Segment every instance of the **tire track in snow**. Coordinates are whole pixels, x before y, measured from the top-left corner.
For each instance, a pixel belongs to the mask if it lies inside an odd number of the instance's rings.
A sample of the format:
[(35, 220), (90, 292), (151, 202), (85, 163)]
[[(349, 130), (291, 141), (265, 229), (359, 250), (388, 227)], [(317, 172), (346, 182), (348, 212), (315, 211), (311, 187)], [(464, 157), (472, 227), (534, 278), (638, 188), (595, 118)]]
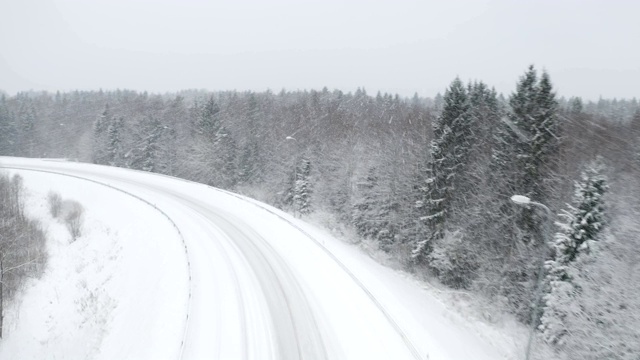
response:
[[(198, 199), (174, 192), (164, 187), (150, 185), (146, 185), (166, 195), (171, 196), (180, 201), (187, 202), (190, 208), (217, 227), (228, 238), (227, 245), (237, 250), (237, 254), (247, 261), (248, 266), (259, 281), (259, 285), (267, 303), (276, 334), (276, 342), (278, 353), (275, 359), (327, 359), (328, 357), (322, 338), (318, 331), (317, 322), (310, 307), (305, 295), (286, 262), (264, 238), (250, 228), (237, 223), (238, 219), (229, 214), (223, 214), (221, 209), (214, 210), (206, 203), (202, 203)], [(229, 250), (214, 240), (215, 246), (219, 248), (221, 253), (229, 254)], [(139, 182), (132, 180), (118, 178), (118, 181), (125, 182), (139, 186)], [(237, 284), (239, 283), (237, 274), (232, 266), (230, 267)], [(244, 326), (245, 345), (250, 342)], [(243, 323), (247, 324), (244, 311), (241, 315)], [(242, 290), (237, 287), (240, 294), (238, 299), (243, 299)], [(267, 358), (265, 354), (258, 354), (258, 358)], [(286, 311), (281, 310), (284, 303)]]
[[(291, 270), (283, 259), (262, 236), (248, 228), (242, 228), (230, 214), (223, 215), (209, 208), (204, 204), (197, 203), (197, 199), (188, 199), (189, 203), (200, 213), (211, 219), (215, 218), (214, 224), (225, 227), (220, 229), (229, 236), (233, 244), (248, 261), (249, 266), (257, 277), (268, 304), (273, 323), (276, 329), (276, 340), (278, 347), (277, 359), (327, 359), (328, 357), (322, 338), (318, 331), (317, 322), (306, 298)], [(286, 311), (281, 308), (284, 303)]]
[(306, 231), (288, 219), (277, 212), (257, 201), (222, 189), (215, 189), (253, 205), (277, 217), (286, 222), (310, 239), (328, 255), (341, 269), (347, 273), (350, 277), (365, 293), (381, 312), (401, 338), (416, 360), (424, 360), (419, 351), (408, 336), (383, 305), (358, 277), (328, 249), (318, 240)]
[[(245, 298), (244, 292), (240, 286), (240, 279), (238, 274), (230, 259), (232, 255), (229, 250), (221, 243), (217, 241), (211, 241), (210, 243), (216, 248), (219, 254), (225, 254), (222, 257), (227, 265), (230, 277), (233, 279), (233, 291), (237, 299), (241, 300)], [(246, 325), (247, 323), (247, 315), (244, 307), (241, 301), (237, 302), (237, 310), (241, 325), (240, 332), (241, 334), (240, 339), (243, 352), (241, 359), (249, 359), (249, 353), (248, 349), (249, 337)], [(217, 349), (217, 359), (221, 358), (220, 351), (222, 347), (222, 339), (220, 335), (223, 331), (218, 331), (216, 336), (215, 343), (218, 344)], [(210, 222), (210, 219), (201, 212), (196, 212), (196, 214), (206, 222)], [(216, 321), (221, 324), (220, 308), (218, 306), (217, 317)], [(218, 236), (211, 234), (210, 238), (213, 239)], [(217, 291), (221, 291), (219, 287)], [(163, 188), (163, 192), (166, 193)]]

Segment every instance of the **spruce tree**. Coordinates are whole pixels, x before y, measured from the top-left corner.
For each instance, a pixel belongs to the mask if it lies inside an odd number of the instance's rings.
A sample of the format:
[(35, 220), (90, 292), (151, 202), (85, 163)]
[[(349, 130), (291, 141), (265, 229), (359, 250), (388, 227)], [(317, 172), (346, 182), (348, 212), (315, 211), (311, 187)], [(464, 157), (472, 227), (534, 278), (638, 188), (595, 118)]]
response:
[(553, 258), (545, 263), (547, 274), (546, 278), (547, 292), (544, 298), (543, 314), (541, 320), (540, 329), (546, 341), (553, 344), (560, 345), (568, 330), (564, 324), (564, 320), (572, 304), (572, 299), (580, 289), (573, 281), (574, 264), (580, 256), (589, 256), (592, 244), (600, 239), (600, 235), (606, 223), (603, 196), (607, 189), (606, 179), (602, 173), (604, 169), (600, 163), (593, 163), (582, 173), (581, 181), (575, 183), (574, 206), (569, 205), (569, 210), (564, 211), (563, 216), (565, 221), (558, 223), (560, 230), (556, 235), (553, 245)]
[(220, 168), (221, 182), (219, 186), (225, 189), (231, 190), (234, 189), (238, 182), (237, 157), (237, 150), (236, 143), (230, 131), (223, 126), (221, 131), (224, 135), (220, 137), (218, 141), (215, 145), (215, 152), (217, 159), (216, 164)]
[(6, 96), (3, 94), (0, 98), (0, 155), (14, 155), (16, 150), (16, 137), (17, 131), (14, 117), (9, 108), (6, 100)]
[(200, 107), (196, 106), (198, 112), (196, 120), (195, 129), (198, 134), (210, 140), (215, 140), (219, 135), (222, 126), (220, 118), (220, 108), (214, 98), (210, 97), (204, 105)]
[(230, 189), (237, 183), (236, 154), (236, 143), (230, 132), (225, 126), (223, 122), (221, 110), (214, 98), (210, 97), (204, 105), (195, 104), (194, 109), (195, 115), (193, 141), (191, 145), (191, 156), (188, 160), (191, 167), (189, 176), (194, 180), (213, 186)]
[(311, 195), (310, 175), (311, 171), (311, 163), (309, 159), (303, 157), (296, 172), (296, 177), (293, 200), (295, 209), (296, 212), (301, 215), (306, 215), (312, 212)]
[(558, 149), (560, 139), (559, 126), (559, 121), (557, 117), (557, 103), (548, 74), (544, 71), (539, 80), (535, 68), (531, 65), (528, 70), (518, 83), (516, 92), (512, 94), (509, 100), (510, 110), (508, 114), (507, 129), (503, 129), (499, 135), (503, 137), (501, 141), (506, 143), (510, 148), (501, 160), (512, 163), (511, 170), (517, 174), (508, 174), (514, 180), (510, 187), (515, 193), (527, 196), (542, 201), (546, 200), (552, 193), (545, 180), (552, 178), (556, 165)]
[(471, 131), (470, 126), (471, 119), (469, 111), (469, 102), (467, 92), (460, 79), (456, 78), (445, 93), (442, 113), (434, 123), (433, 138), (430, 148), (431, 157), (428, 167), (428, 177), (425, 184), (421, 186), (422, 198), (417, 204), (420, 212), (419, 220), (426, 223), (429, 233), (415, 241), (412, 257), (419, 262), (424, 261), (426, 255), (431, 251), (433, 244), (443, 238), (456, 187), (460, 182), (461, 177), (460, 173), (465, 166), (469, 155)]
[(111, 116), (109, 104), (107, 103), (102, 113), (98, 117), (94, 123), (93, 129), (92, 158), (92, 162), (96, 164), (107, 164), (107, 131), (111, 122)]
[(238, 170), (238, 183), (245, 185), (251, 184), (255, 182), (258, 177), (258, 166), (257, 162), (258, 156), (257, 157), (258, 149), (255, 141), (244, 145), (239, 159)]
[(147, 116), (140, 123), (141, 132), (136, 136), (134, 148), (129, 152), (129, 167), (145, 171), (156, 172), (159, 170), (159, 162), (162, 161), (161, 156), (160, 143), (161, 137), (165, 129), (157, 117)]
[(536, 284), (536, 263), (541, 246), (546, 246), (543, 241), (543, 225), (546, 220), (533, 208), (523, 209), (512, 205), (509, 200), (512, 195), (523, 195), (540, 202), (553, 206), (553, 185), (556, 178), (557, 161), (560, 139), (558, 118), (556, 114), (557, 104), (548, 75), (544, 72), (540, 79), (534, 67), (530, 66), (517, 83), (516, 91), (509, 97), (507, 115), (502, 118), (495, 130), (495, 139), (493, 143), (490, 180), (494, 218), (491, 221), (493, 227), (491, 231), (498, 240), (495, 247), (503, 253), (497, 255), (505, 260), (498, 276), (506, 280), (501, 287), (502, 294), (508, 299), (518, 317), (524, 321), (530, 321)]
[(260, 137), (263, 136), (264, 129), (260, 128), (263, 117), (262, 108), (255, 93), (250, 93), (248, 97), (246, 111), (244, 115), (244, 120), (246, 124), (246, 133), (243, 134), (245, 141), (243, 148), (239, 169), (240, 171), (239, 182), (246, 184), (259, 183), (261, 180), (262, 172), (260, 169), (262, 162), (262, 146)]
[(377, 174), (377, 170), (374, 166), (368, 169), (367, 175), (363, 182), (358, 184), (358, 189), (357, 198), (353, 205), (352, 216), (352, 222), (359, 236), (370, 239), (375, 238), (380, 231), (378, 213), (381, 207), (378, 198), (379, 186), (379, 179)]
[(36, 156), (36, 145), (37, 144), (36, 133), (37, 117), (35, 108), (33, 102), (33, 100), (25, 96), (18, 112), (18, 121), (19, 147), (20, 155), (30, 157)]
[(106, 150), (106, 163), (111, 166), (124, 166), (123, 140), (124, 126), (124, 117), (121, 116), (112, 118), (108, 128)]

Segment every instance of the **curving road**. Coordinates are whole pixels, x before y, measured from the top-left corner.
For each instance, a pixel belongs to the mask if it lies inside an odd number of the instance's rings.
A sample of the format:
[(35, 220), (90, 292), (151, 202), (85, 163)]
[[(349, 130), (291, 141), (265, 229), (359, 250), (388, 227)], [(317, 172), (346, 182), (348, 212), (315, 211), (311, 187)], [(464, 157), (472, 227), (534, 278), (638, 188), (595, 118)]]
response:
[(180, 231), (185, 247), (185, 260), (189, 265), (189, 294), (176, 294), (188, 297), (183, 324), (184, 329), (178, 359), (211, 359), (422, 359), (414, 344), (384, 307), (354, 274), (317, 240), (292, 223), (293, 219), (275, 209), (236, 195), (180, 179), (123, 169), (60, 161), (8, 158), (1, 158), (0, 167), (50, 173), (54, 176), (70, 176), (102, 184), (131, 195), (161, 211)]

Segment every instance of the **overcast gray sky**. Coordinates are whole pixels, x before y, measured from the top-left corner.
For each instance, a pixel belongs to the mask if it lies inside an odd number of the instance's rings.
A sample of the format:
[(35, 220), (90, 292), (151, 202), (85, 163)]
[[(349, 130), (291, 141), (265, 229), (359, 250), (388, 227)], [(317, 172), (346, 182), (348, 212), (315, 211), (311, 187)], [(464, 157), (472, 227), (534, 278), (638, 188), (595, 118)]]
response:
[(409, 96), (416, 92), (423, 96), (432, 96), (443, 91), (456, 75), (465, 80), (480, 79), (506, 94), (513, 91), (518, 78), (530, 63), (547, 70), (561, 96), (581, 96), (587, 99), (640, 97), (640, 0), (461, 0), (457, 1), (411, 0), (95, 0), (0, 0), (0, 89), (12, 93), (23, 90), (128, 89), (161, 92), (195, 88), (213, 90), (320, 89), (324, 86), (349, 91), (364, 86), (371, 95), (379, 90)]

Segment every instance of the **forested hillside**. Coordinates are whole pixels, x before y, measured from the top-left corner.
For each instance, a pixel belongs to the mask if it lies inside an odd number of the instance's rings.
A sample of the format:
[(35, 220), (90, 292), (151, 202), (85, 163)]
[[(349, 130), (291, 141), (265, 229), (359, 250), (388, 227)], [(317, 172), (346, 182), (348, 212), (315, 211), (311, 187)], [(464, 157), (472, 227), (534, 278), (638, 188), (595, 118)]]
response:
[[(527, 324), (535, 323), (539, 336), (570, 358), (591, 359), (613, 358), (631, 359), (640, 352), (640, 294), (638, 274), (640, 233), (640, 108), (637, 100), (603, 100), (587, 103), (578, 98), (557, 98), (550, 76), (531, 67), (515, 82), (512, 94), (498, 94), (484, 82), (455, 80), (435, 98), (407, 98), (386, 94), (369, 95), (363, 89), (350, 94), (339, 91), (223, 92), (186, 91), (178, 94), (151, 94), (128, 91), (78, 91), (66, 93), (24, 93), (0, 98), (0, 155), (64, 158), (167, 174), (250, 195), (301, 216), (320, 210), (328, 213), (416, 272), (432, 276), (450, 287), (470, 290), (488, 297)], [(520, 206), (509, 199), (518, 194), (549, 207), (549, 214), (539, 205)]]

